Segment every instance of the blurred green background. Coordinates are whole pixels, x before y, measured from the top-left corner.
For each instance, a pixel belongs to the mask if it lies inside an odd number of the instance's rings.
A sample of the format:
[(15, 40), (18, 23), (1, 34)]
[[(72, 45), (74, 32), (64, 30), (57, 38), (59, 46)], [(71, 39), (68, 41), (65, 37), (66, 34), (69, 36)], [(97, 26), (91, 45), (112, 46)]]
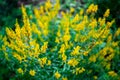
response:
[(2, 27), (8, 26), (13, 27), (13, 26), (15, 22), (16, 17), (17, 18), (20, 19), (21, 17), (21, 12), (17, 3), (18, 3), (18, 0), (0, 0), (0, 19), (1, 17), (0, 22), (0, 29), (2, 29)]

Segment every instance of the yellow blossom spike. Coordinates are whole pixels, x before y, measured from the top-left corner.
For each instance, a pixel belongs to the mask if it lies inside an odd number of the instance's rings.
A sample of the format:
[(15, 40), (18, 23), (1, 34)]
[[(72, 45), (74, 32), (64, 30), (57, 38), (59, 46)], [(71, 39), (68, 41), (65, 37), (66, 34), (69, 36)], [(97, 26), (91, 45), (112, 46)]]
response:
[(62, 57), (62, 59), (65, 63), (67, 58), (67, 57), (63, 52)]
[(47, 3), (46, 1), (45, 6), (46, 10), (50, 9), (52, 6), (51, 2), (49, 1), (51, 0), (47, 0)]
[(86, 13), (89, 13), (87, 14), (92, 13), (96, 13), (98, 9), (98, 5), (91, 4), (86, 11)]
[(104, 12), (104, 17), (108, 17), (110, 13), (110, 9), (107, 9), (105, 13)]
[(45, 53), (47, 49), (48, 45), (48, 42), (44, 42), (44, 44), (41, 48), (41, 53)]
[(72, 6), (70, 9), (70, 13), (73, 13), (75, 10)]

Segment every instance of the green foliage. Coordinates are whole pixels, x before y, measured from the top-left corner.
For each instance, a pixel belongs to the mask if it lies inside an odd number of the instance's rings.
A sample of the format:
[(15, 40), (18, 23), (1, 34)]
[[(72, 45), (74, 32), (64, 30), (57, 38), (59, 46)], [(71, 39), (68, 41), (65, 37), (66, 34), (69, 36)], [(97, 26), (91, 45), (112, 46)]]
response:
[(18, 0), (0, 0), (0, 30), (4, 27), (9, 26), (7, 27), (12, 27), (13, 29), (16, 19), (17, 17), (18, 19), (18, 21), (21, 17), (21, 11), (19, 7), (18, 6)]

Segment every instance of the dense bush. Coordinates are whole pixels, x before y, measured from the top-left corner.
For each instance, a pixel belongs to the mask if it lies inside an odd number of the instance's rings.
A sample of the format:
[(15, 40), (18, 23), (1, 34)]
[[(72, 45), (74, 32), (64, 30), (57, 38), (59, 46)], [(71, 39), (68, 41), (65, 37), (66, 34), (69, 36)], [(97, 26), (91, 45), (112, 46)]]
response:
[[(104, 80), (104, 79), (109, 80), (116, 80), (120, 79), (120, 60), (119, 45), (120, 41), (114, 41), (115, 38), (120, 38), (120, 28), (116, 31), (114, 35), (111, 32), (110, 28), (114, 22), (114, 20), (110, 21), (106, 21), (106, 19), (109, 15), (109, 9), (107, 9), (103, 16), (98, 19), (94, 17), (98, 9), (98, 5), (91, 4), (85, 12), (83, 8), (77, 13), (74, 15), (75, 10), (74, 8), (70, 8), (70, 10), (66, 12), (60, 11), (60, 7), (59, 0), (57, 0), (55, 4), (51, 4), (50, 0), (48, 0), (44, 5), (40, 6), (40, 9), (36, 8), (34, 10), (34, 15), (27, 16), (26, 10), (27, 9), (22, 6), (23, 21), (23, 26), (20, 26), (18, 22), (16, 21), (15, 27), (16, 25), (15, 31), (10, 28), (6, 28), (6, 31), (7, 35), (5, 36), (0, 35), (0, 42), (1, 46), (0, 51), (0, 60), (1, 60), (0, 64), (1, 64), (7, 68), (0, 74), (5, 76), (1, 76), (1, 79), (10, 79), (17, 80), (15, 79), (26, 80), (24, 79), (31, 80), (52, 80), (56, 79), (61, 80), (75, 80), (82, 79), (87, 80), (91, 79), (91, 80), (95, 79)], [(6, 76), (4, 75), (9, 74)]]

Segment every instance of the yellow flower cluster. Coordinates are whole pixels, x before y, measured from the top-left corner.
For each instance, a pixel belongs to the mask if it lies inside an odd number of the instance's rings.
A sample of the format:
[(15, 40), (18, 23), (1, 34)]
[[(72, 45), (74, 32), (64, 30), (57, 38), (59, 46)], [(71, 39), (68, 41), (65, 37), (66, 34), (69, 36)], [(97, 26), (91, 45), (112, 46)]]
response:
[(89, 13), (93, 13), (97, 12), (98, 9), (98, 5), (91, 4), (88, 8), (86, 12)]
[(48, 42), (44, 42), (44, 44), (41, 48), (41, 53), (45, 53), (47, 48)]
[(74, 73), (77, 75), (82, 73), (86, 70), (82, 67), (80, 70), (80, 68), (76, 68), (73, 72)]
[(108, 74), (113, 77), (118, 75), (115, 73), (117, 72), (112, 71), (109, 71)]
[[(47, 62), (47, 58), (46, 57), (38, 59), (39, 63), (40, 61), (40, 66), (43, 67), (44, 67), (44, 66)], [(50, 62), (49, 63), (50, 65)]]
[(74, 55), (72, 56), (77, 55), (81, 53), (79, 53), (80, 47), (78, 46), (76, 47), (75, 47), (73, 51), (72, 50), (71, 55)]
[(71, 58), (68, 62), (69, 65), (73, 67), (77, 66), (79, 62), (79, 61), (74, 58), (72, 60)]

